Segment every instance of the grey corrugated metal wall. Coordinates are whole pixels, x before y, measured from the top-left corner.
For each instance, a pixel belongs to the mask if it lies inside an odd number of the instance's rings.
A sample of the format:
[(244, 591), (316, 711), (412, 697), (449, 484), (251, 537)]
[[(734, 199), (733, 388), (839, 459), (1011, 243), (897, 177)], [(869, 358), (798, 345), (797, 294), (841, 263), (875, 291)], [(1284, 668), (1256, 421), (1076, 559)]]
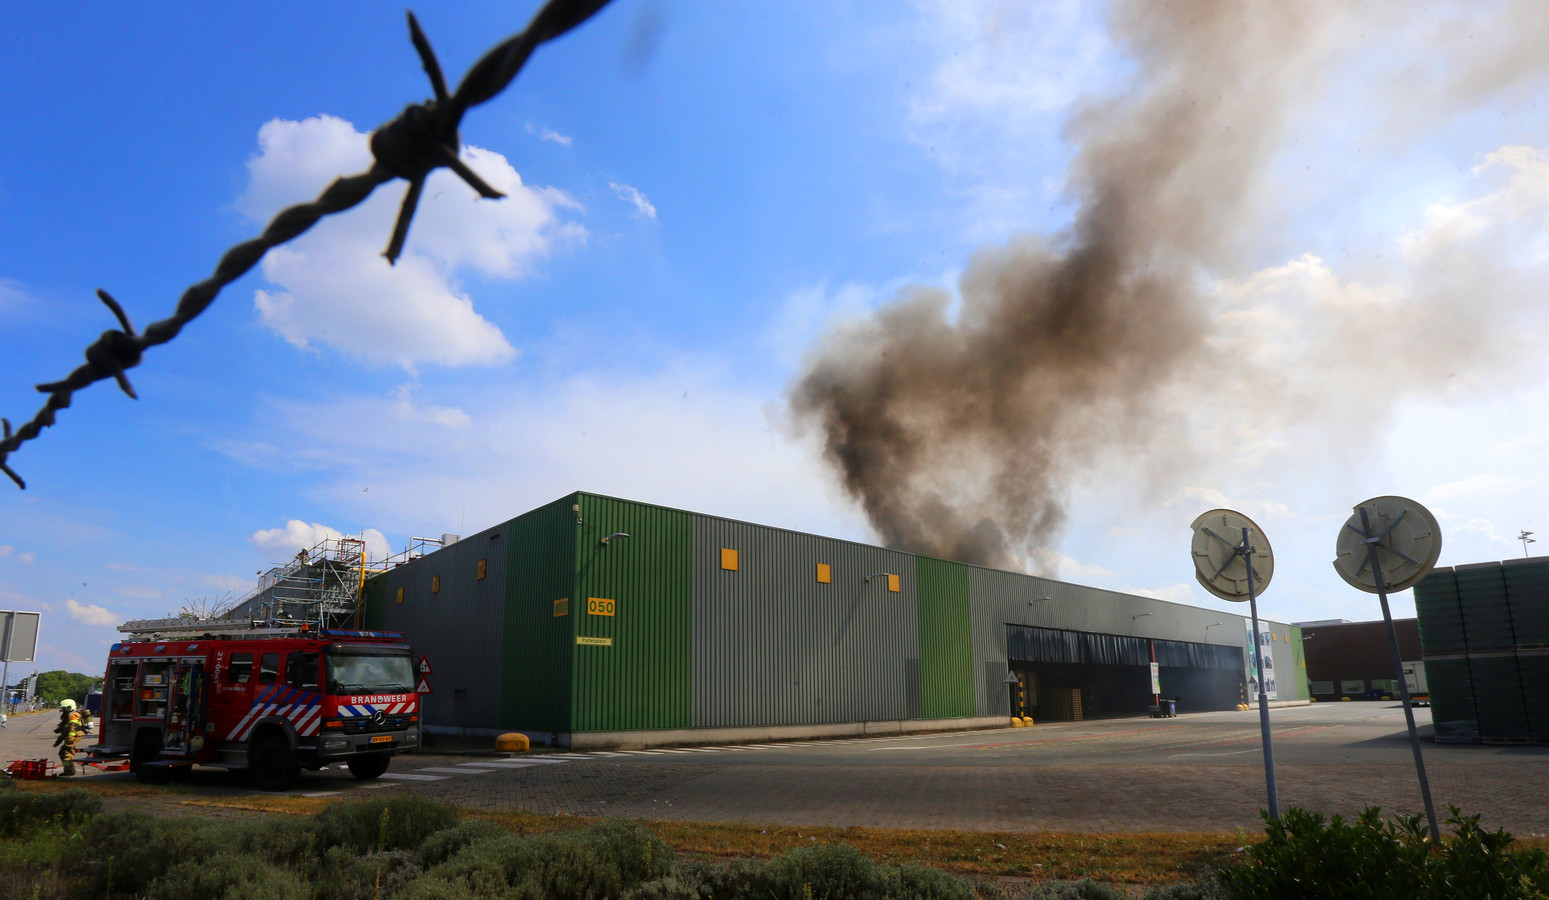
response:
[[(970, 594), (976, 679), (975, 696), (979, 715), (1009, 715), (1009, 694), (1002, 682), (1007, 672), (1006, 624), (1018, 624), (1078, 631), (1213, 644), (1240, 648), (1246, 670), (1247, 617), (1223, 612), (1024, 575), (974, 567), (970, 574)], [(1261, 619), (1273, 635), (1279, 699), (1306, 699), (1305, 673), (1295, 665), (1301, 654), (1290, 626)]]
[[(693, 637), (692, 719), (695, 728), (911, 719), (920, 716), (919, 657), (913, 559), (908, 555), (875, 547), (695, 514), (692, 523)], [(883, 572), (900, 574), (900, 592), (889, 592), (886, 577), (864, 582), (865, 576)], [(722, 569), (721, 549), (738, 551), (737, 571)], [(831, 565), (831, 583), (817, 582), (817, 565)]]
[[(499, 525), (427, 554), (411, 563), (386, 572), (374, 579), (381, 583), (382, 628), (405, 633), (417, 654), (427, 655), (434, 670), (429, 680), (433, 693), (421, 697), (424, 718), (429, 724), (465, 727), (493, 727), (499, 720), (502, 663), (500, 636), (504, 628), (506, 563), (507, 553), (502, 540), (490, 538), (504, 527)], [(478, 560), (486, 560), (485, 579), (477, 579)], [(455, 707), (458, 690), (466, 691), (461, 710)], [(403, 604), (396, 603), (397, 589), (404, 588)], [(432, 594), (432, 581), (440, 577), (439, 591)]]

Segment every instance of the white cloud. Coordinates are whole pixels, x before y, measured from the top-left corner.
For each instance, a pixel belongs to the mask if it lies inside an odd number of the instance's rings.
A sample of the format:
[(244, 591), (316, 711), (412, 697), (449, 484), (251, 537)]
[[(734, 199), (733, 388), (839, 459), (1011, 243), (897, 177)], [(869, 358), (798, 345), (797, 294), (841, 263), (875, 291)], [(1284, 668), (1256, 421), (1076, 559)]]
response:
[(1194, 586), (1187, 583), (1181, 583), (1156, 589), (1128, 586), (1119, 589), (1121, 592), (1141, 596), (1183, 604), (1194, 605), (1195, 601)]
[[(842, 499), (813, 447), (787, 437), (766, 397), (737, 388), (727, 367), (684, 360), (657, 372), (591, 370), (537, 385), (499, 384), (457, 397), (476, 427), (449, 430), (441, 440), (428, 442), (416, 417), (393, 414), (398, 397), (338, 397), (325, 403), (273, 401), (262, 426), (276, 462), (304, 452), (320, 466), (318, 497), (353, 520), (376, 524), (393, 534), (472, 533), (577, 489), (852, 539), (871, 539), (862, 517)], [(268, 532), (275, 558), (290, 556), (317, 532), (303, 522)]]
[[(445, 168), (429, 176), (401, 258), (392, 267), (380, 256), (391, 234), (404, 187), (402, 181), (386, 185), (355, 209), (327, 218), (299, 238), (268, 253), (261, 265), (264, 277), (278, 289), (255, 291), (255, 306), (264, 323), (298, 348), (325, 344), (364, 362), (411, 367), (423, 363), (451, 366), (502, 363), (516, 352), (499, 328), (475, 311), (473, 300), (456, 279), (460, 270), (495, 278), (520, 278), (558, 246), (585, 240), (584, 227), (560, 219), (561, 212), (580, 207), (560, 190), (528, 188), (503, 156), (478, 147), (464, 147), (461, 157), (492, 186), (508, 195), (499, 201), (483, 200)], [(342, 119), (325, 115), (300, 121), (272, 120), (259, 130), (259, 153), (249, 161), (250, 184), (235, 206), (252, 220), (264, 221), (287, 204), (311, 199), (336, 176), (363, 171), (372, 165), (367, 136)]]
[(123, 620), (119, 616), (100, 606), (79, 603), (73, 599), (66, 598), (65, 604), (68, 614), (77, 621), (83, 624), (91, 626), (115, 626), (121, 624)]
[(1053, 549), (1041, 548), (1034, 552), (1032, 559), (1033, 567), (1041, 576), (1063, 581), (1080, 581), (1105, 578), (1114, 575), (1112, 571), (1097, 564), (1084, 564), (1073, 557)]
[[(317, 523), (310, 524), (298, 519), (290, 519), (284, 527), (257, 531), (251, 537), (252, 544), (277, 562), (285, 562), (302, 550), (309, 550), (325, 540), (335, 540), (347, 536), (336, 529)], [(375, 529), (365, 529), (361, 536), (365, 540), (368, 557), (372, 559), (383, 559), (389, 554), (388, 544), (382, 532)]]
[(558, 133), (547, 127), (537, 127), (530, 123), (527, 123), (526, 130), (528, 134), (534, 134), (538, 136), (540, 140), (556, 143), (567, 147), (572, 144), (572, 137)]
[(635, 187), (625, 184), (610, 182), (609, 186), (619, 198), (631, 204), (635, 207), (637, 217), (655, 223), (657, 219), (657, 210), (647, 197)]
[(8, 558), (14, 551), (14, 547), (10, 545), (0, 545), (0, 558)]

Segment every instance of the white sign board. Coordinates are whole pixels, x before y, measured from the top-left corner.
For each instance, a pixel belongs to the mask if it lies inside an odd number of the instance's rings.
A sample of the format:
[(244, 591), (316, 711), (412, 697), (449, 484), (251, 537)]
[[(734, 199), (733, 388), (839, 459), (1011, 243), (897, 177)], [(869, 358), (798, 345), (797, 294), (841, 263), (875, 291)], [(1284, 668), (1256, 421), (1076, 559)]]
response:
[(35, 662), (37, 641), (41, 614), (36, 612), (27, 612), (0, 610), (0, 661), (13, 662)]
[(1152, 691), (1153, 695), (1160, 695), (1159, 664), (1151, 661), (1150, 666)]

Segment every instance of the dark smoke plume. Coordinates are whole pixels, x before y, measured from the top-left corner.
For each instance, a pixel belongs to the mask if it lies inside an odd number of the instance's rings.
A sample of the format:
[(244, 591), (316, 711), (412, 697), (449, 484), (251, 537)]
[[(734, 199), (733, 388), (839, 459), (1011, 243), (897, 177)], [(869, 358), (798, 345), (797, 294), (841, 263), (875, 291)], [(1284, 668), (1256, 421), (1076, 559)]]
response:
[(1327, 19), (1311, 4), (1144, 1), (1120, 6), (1113, 29), (1137, 63), (1134, 92), (1084, 109), (1071, 123), (1070, 135), (1080, 146), (1069, 184), (1079, 210), (1068, 232), (1051, 238), (1030, 237), (975, 254), (961, 279), (956, 316), (944, 291), (924, 287), (908, 290), (872, 317), (830, 334), (814, 352), (790, 396), (796, 419), (822, 429), (825, 454), (886, 544), (901, 549), (996, 567), (1024, 569), (1029, 555), (1051, 546), (1064, 523), (1067, 480), (1095, 453), (1113, 446), (1147, 447), (1153, 455), (1185, 447), (1158, 398), (1202, 355), (1209, 314), (1200, 289), (1204, 272), (1234, 258), (1255, 205), (1261, 175), (1277, 144), (1287, 107), (1307, 88)]

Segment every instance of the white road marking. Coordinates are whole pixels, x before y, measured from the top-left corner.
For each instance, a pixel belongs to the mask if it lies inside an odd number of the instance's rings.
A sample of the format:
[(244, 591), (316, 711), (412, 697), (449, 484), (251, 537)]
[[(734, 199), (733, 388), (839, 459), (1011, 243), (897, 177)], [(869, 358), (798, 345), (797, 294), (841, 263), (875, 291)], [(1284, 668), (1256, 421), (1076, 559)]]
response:
[(446, 776), (441, 776), (421, 775), (406, 773), (387, 773), (379, 776), (382, 779), (400, 781), (431, 781), (446, 780)]
[(464, 774), (483, 774), (498, 770), (491, 768), (479, 768), (463, 767), (459, 768), (441, 767), (423, 767), (415, 770), (416, 772), (429, 773), (438, 773), (455, 775)]
[(1260, 748), (1252, 748), (1243, 750), (1224, 752), (1204, 752), (1173, 754), (1166, 758), (1172, 759), (1187, 757), (1218, 757), (1260, 752)]

